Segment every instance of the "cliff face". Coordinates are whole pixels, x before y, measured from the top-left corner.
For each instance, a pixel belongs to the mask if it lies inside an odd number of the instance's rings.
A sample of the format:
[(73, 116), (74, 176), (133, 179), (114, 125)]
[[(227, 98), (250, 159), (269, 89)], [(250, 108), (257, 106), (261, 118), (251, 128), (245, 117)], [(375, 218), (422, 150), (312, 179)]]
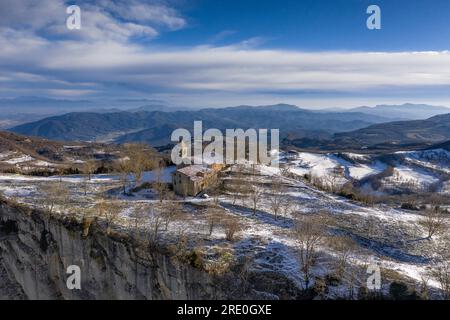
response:
[[(20, 288), (17, 297), (23, 296), (29, 299), (211, 299), (230, 298), (212, 276), (187, 264), (177, 263), (167, 254), (142, 248), (135, 245), (127, 238), (109, 236), (98, 230), (91, 230), (85, 238), (80, 223), (54, 218), (46, 220), (41, 213), (0, 202), (0, 263), (14, 284)], [(68, 290), (66, 283), (69, 276), (66, 272), (69, 265), (78, 265), (81, 270), (81, 289)], [(7, 285), (4, 280), (0, 285), (0, 292), (6, 290)]]

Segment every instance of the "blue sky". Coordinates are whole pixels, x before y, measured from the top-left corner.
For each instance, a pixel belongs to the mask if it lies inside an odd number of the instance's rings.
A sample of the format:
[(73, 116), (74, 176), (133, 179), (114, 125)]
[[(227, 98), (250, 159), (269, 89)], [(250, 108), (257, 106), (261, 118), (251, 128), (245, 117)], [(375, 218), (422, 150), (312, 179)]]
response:
[[(270, 0), (121, 0), (75, 1), (53, 0), (1, 0), (0, 8), (0, 99), (28, 95), (73, 99), (145, 98), (162, 100), (171, 105), (196, 106), (224, 106), (244, 104), (258, 105), (284, 102), (312, 108), (339, 107), (411, 102), (450, 105), (450, 27), (450, 0), (391, 0), (387, 1), (341, 0), (274, 1)], [(81, 30), (67, 30), (65, 7), (75, 3), (81, 7)], [(374, 3), (381, 8), (382, 30), (367, 30), (366, 25), (366, 8)]]
[[(157, 43), (181, 45), (196, 45), (212, 42), (217, 45), (224, 45), (256, 37), (261, 37), (263, 47), (299, 50), (377, 50), (385, 51), (420, 50), (449, 50), (449, 42), (443, 39), (450, 39), (450, 29), (448, 24), (450, 17), (450, 0), (392, 0), (384, 1), (362, 0), (286, 0), (282, 1), (264, 0), (195, 0), (185, 9), (190, 26), (177, 32), (169, 33), (157, 40)], [(372, 4), (377, 4), (382, 9), (382, 29), (378, 31), (371, 31), (366, 28), (366, 8)]]

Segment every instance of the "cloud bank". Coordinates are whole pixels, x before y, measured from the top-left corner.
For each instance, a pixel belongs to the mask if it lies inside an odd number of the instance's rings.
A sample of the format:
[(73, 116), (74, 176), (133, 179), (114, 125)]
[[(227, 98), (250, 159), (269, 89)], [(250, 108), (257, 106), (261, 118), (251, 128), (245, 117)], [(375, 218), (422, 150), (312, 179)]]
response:
[(162, 94), (169, 96), (209, 95), (215, 97), (239, 96), (248, 98), (254, 95), (329, 95), (390, 94), (394, 91), (402, 92), (406, 95), (418, 91), (429, 92), (442, 87), (447, 93), (450, 86), (450, 52), (308, 52), (258, 48), (259, 41), (248, 41), (228, 46), (162, 47), (139, 41), (139, 37), (148, 40), (160, 36), (160, 32), (172, 32), (186, 27), (187, 22), (178, 11), (164, 2), (146, 1), (82, 1), (82, 30), (70, 31), (65, 28), (65, 2), (46, 0), (38, 2), (30, 0), (3, 0), (0, 6), (0, 95), (11, 96), (40, 93), (55, 96), (107, 96), (112, 94), (148, 96)]

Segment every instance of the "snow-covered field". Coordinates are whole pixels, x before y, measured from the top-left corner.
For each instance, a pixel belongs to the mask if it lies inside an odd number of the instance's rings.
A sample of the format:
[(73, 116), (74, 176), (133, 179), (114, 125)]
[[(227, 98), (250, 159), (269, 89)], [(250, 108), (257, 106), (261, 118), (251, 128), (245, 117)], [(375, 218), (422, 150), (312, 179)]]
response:
[(9, 152), (4, 152), (0, 154), (0, 164), (4, 164), (11, 165), (17, 168), (22, 170), (23, 172), (27, 172), (39, 168), (55, 168), (61, 165), (60, 164), (48, 162), (43, 160), (37, 159), (29, 155), (24, 154), (17, 152), (7, 151)]
[[(296, 221), (299, 217), (321, 212), (332, 218), (332, 236), (344, 234), (357, 244), (349, 258), (348, 272), (352, 274), (372, 263), (393, 271), (418, 285), (434, 266), (435, 252), (447, 246), (446, 238), (438, 236), (426, 241), (426, 233), (421, 223), (422, 213), (393, 208), (386, 205), (366, 206), (319, 190), (306, 183), (301, 177), (304, 173), (328, 176), (337, 165), (344, 167), (344, 179), (359, 178), (384, 171), (382, 162), (373, 162), (365, 155), (346, 155), (353, 161), (348, 161), (335, 155), (300, 153), (297, 158), (287, 161), (287, 165), (296, 176), (283, 176), (280, 169), (263, 166), (259, 166), (256, 176), (249, 167), (245, 179), (248, 190), (259, 187), (262, 193), (254, 213), (251, 197), (240, 195), (237, 199), (227, 190), (218, 197), (218, 204), (227, 217), (238, 218), (240, 229), (234, 242), (224, 240), (224, 227), (219, 225), (208, 236), (208, 219), (206, 214), (212, 207), (214, 198), (181, 198), (159, 201), (155, 190), (148, 189), (140, 190), (133, 194), (124, 196), (119, 193), (112, 193), (126, 208), (122, 211), (120, 224), (128, 225), (136, 212), (143, 205), (161, 208), (168, 207), (171, 202), (179, 202), (184, 208), (183, 215), (172, 221), (167, 231), (161, 231), (161, 240), (177, 243), (180, 235), (187, 236), (194, 245), (200, 243), (206, 255), (220, 247), (231, 250), (236, 258), (252, 258), (252, 270), (260, 272), (275, 272), (285, 277), (302, 289), (304, 278), (299, 261), (298, 244), (293, 233)], [(51, 181), (61, 181), (69, 187), (78, 207), (91, 206), (95, 198), (92, 194), (101, 190), (118, 188), (120, 178), (116, 175), (92, 175), (88, 195), (84, 196), (80, 188), (86, 180), (86, 176), (41, 177), (1, 174), (0, 179), (0, 190), (4, 196), (33, 205), (39, 206), (40, 186)], [(324, 242), (319, 248), (318, 262), (313, 269), (314, 276), (323, 276), (334, 272), (338, 254)], [(281, 181), (283, 188), (282, 195), (284, 203), (290, 203), (286, 210), (282, 210), (275, 216), (272, 203), (273, 191), (271, 186), (274, 181)], [(422, 182), (434, 179), (425, 172), (418, 172), (408, 167), (395, 168), (402, 179), (415, 179)], [(159, 178), (169, 183), (174, 167), (168, 167), (162, 173), (145, 172), (143, 182), (154, 181)], [(350, 285), (345, 282), (339, 286), (330, 288), (328, 298), (341, 297)], [(223, 181), (231, 181), (235, 173), (232, 167)], [(439, 285), (431, 278), (428, 283), (433, 289)]]
[(386, 182), (393, 184), (410, 184), (419, 187), (428, 185), (439, 181), (438, 178), (419, 169), (403, 166), (394, 167), (394, 171), (393, 175), (385, 179)]
[[(291, 155), (288, 160), (283, 162), (285, 166), (289, 167), (290, 172), (299, 176), (308, 175), (315, 178), (321, 178), (326, 183), (334, 183), (341, 185), (348, 181), (357, 181), (383, 173), (389, 166), (393, 166), (393, 172), (379, 181), (389, 187), (393, 185), (399, 186), (410, 187), (419, 190), (423, 190), (432, 184), (443, 180), (443, 186), (445, 186), (450, 178), (450, 152), (442, 149), (431, 150), (408, 152), (395, 152), (396, 160), (390, 159), (388, 163), (382, 157), (371, 155), (363, 155), (351, 153), (334, 153), (318, 154), (306, 152), (299, 152), (294, 156)], [(448, 193), (448, 188), (442, 187), (441, 192)]]
[(304, 152), (299, 152), (295, 160), (288, 162), (291, 166), (291, 172), (300, 175), (309, 174), (314, 176), (323, 177), (330, 176), (335, 168), (340, 167), (343, 169), (345, 178), (361, 179), (367, 176), (382, 172), (386, 167), (386, 165), (378, 161), (369, 164), (361, 163), (357, 163), (358, 160), (362, 160), (366, 163), (367, 155), (347, 154), (349, 158), (353, 158), (356, 162), (352, 163), (334, 154), (316, 154)]
[[(79, 183), (87, 180), (87, 175), (65, 175), (61, 176), (57, 175), (46, 177), (35, 176), (15, 174), (0, 174), (0, 183), (4, 183), (18, 181), (38, 182), (53, 181), (61, 181), (71, 183)], [(163, 182), (171, 182), (171, 173), (175, 170), (175, 166), (169, 166), (160, 171), (147, 171), (143, 172), (142, 178), (142, 182), (152, 182), (157, 180)], [(120, 181), (120, 176), (115, 174), (92, 174), (89, 182), (93, 183), (100, 182), (116, 182)], [(129, 174), (128, 179), (129, 181), (133, 181), (133, 176)]]
[(7, 160), (4, 160), (5, 163), (12, 164), (16, 164), (20, 163), (27, 162), (34, 160), (35, 159), (28, 155), (22, 155), (22, 156), (11, 158)]
[[(229, 198), (225, 199), (226, 207), (229, 211), (252, 220), (246, 232), (247, 235), (262, 237), (290, 248), (295, 247), (295, 242), (290, 235), (282, 231), (283, 228), (291, 227), (296, 214), (306, 214), (314, 212), (325, 211), (330, 213), (345, 226), (346, 231), (351, 230), (363, 250), (354, 256), (354, 262), (362, 264), (369, 263), (375, 263), (382, 267), (396, 271), (419, 282), (426, 276), (429, 269), (432, 265), (433, 253), (436, 248), (443, 245), (439, 239), (432, 243), (428, 241), (415, 241), (426, 236), (420, 223), (423, 217), (420, 212), (414, 213), (389, 207), (384, 205), (371, 207), (366, 207), (339, 197), (327, 194), (299, 181), (288, 178), (282, 178), (288, 189), (285, 194), (295, 202), (295, 210), (289, 214), (284, 216), (278, 220), (273, 218), (270, 201), (266, 198), (258, 206), (258, 213), (254, 217), (251, 212), (251, 201), (246, 200), (245, 204), (231, 205), (233, 200)], [(373, 224), (373, 234), (368, 234), (365, 228), (368, 223)], [(437, 286), (436, 281), (430, 280), (430, 285)], [(327, 248), (323, 248), (324, 252), (332, 255)], [(267, 172), (267, 168), (263, 168), (262, 172)], [(293, 258), (285, 257), (289, 261)]]

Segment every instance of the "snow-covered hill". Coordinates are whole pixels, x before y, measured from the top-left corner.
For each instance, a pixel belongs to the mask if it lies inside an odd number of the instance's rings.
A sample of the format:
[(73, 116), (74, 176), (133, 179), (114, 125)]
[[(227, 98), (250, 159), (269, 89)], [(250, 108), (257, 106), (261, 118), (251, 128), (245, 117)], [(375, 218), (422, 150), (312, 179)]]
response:
[(450, 152), (443, 149), (407, 152), (398, 152), (387, 155), (378, 155), (347, 153), (323, 153), (297, 152), (290, 152), (288, 157), (285, 153), (281, 155), (284, 161), (280, 161), (289, 169), (291, 173), (301, 176), (308, 175), (314, 178), (319, 178), (329, 184), (334, 183), (341, 185), (348, 181), (366, 181), (371, 177), (379, 177), (380, 182), (388, 186), (400, 186), (418, 189), (425, 189), (434, 184), (441, 183), (440, 191), (447, 192), (447, 189), (443, 187), (450, 178)]

